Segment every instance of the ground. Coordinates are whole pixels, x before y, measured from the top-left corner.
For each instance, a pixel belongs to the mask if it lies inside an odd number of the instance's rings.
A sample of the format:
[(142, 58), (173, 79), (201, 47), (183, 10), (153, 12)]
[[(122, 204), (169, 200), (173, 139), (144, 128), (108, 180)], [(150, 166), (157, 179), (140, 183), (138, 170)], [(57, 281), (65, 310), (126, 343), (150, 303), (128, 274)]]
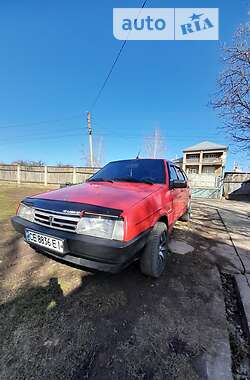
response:
[[(0, 379), (7, 379), (145, 379), (232, 379), (231, 366), (236, 377), (240, 368), (231, 364), (236, 355), (232, 354), (230, 323), (225, 306), (225, 290), (221, 277), (250, 271), (248, 241), (249, 221), (247, 211), (250, 205), (228, 201), (197, 201), (193, 203), (193, 221), (188, 223), (177, 222), (170, 243), (171, 253), (168, 258), (166, 271), (160, 279), (153, 280), (141, 274), (137, 262), (118, 275), (98, 273), (94, 275), (60, 264), (33, 252), (13, 230), (8, 217), (14, 213), (17, 201), (25, 195), (40, 192), (42, 188), (0, 186), (0, 282), (1, 286), (0, 303)], [(243, 367), (239, 378), (248, 379)], [(242, 350), (238, 356), (241, 362)], [(232, 215), (236, 221), (233, 226)]]

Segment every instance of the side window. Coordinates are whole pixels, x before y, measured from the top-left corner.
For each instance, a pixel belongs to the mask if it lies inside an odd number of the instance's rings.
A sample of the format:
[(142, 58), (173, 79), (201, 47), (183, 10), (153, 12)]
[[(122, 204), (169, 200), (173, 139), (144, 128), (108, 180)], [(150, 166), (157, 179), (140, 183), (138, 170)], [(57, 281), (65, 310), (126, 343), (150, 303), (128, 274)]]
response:
[(186, 181), (186, 180), (181, 170), (179, 169), (181, 168), (175, 167), (176, 173), (177, 171), (178, 179), (182, 181)]
[(181, 169), (181, 171), (185, 179), (185, 181), (189, 181), (188, 180), (186, 173)]
[(175, 167), (171, 165), (169, 165), (170, 179), (170, 181), (175, 180), (177, 180), (178, 179), (177, 174), (175, 170)]

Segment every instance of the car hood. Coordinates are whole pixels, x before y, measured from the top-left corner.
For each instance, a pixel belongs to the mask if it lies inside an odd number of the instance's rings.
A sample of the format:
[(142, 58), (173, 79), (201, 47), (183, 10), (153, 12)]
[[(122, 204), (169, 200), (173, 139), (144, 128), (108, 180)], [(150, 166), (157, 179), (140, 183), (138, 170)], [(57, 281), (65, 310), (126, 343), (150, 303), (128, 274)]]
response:
[(162, 185), (158, 184), (151, 185), (140, 183), (127, 183), (123, 182), (107, 183), (109, 182), (102, 183), (90, 182), (82, 184), (70, 186), (33, 196), (32, 198), (36, 198), (49, 200), (62, 201), (81, 203), (85, 203), (99, 206), (108, 207), (121, 210), (125, 210), (146, 198), (154, 192), (160, 189)]

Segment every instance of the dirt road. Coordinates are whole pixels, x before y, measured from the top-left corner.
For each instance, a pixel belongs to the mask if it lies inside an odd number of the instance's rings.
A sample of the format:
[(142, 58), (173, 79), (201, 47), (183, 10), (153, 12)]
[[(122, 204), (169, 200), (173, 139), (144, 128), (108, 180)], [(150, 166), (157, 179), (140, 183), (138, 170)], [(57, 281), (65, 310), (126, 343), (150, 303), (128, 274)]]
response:
[[(224, 296), (218, 268), (225, 266), (225, 270), (240, 270), (239, 264), (232, 252), (232, 245), (227, 236), (222, 222), (214, 210), (197, 203), (194, 207), (194, 218), (192, 223), (177, 223), (172, 239), (171, 248), (172, 252), (169, 256), (165, 273), (158, 281), (142, 276), (136, 263), (119, 275), (111, 275), (99, 273), (92, 275), (55, 262), (34, 252), (15, 234), (6, 218), (1, 222), (0, 259), (1, 298), (0, 313), (0, 379), (7, 379), (135, 379), (231, 379), (231, 356), (225, 312)], [(227, 255), (224, 251), (228, 245)]]

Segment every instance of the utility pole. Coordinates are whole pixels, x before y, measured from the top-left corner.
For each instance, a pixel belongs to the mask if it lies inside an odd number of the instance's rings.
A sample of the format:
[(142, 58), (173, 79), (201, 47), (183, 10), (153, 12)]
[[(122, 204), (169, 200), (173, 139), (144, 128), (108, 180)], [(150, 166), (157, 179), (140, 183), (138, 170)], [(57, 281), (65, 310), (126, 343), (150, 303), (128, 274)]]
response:
[(93, 164), (93, 144), (92, 135), (91, 120), (91, 116), (89, 111), (87, 114), (87, 125), (88, 129), (89, 143), (90, 162), (91, 167), (95, 166)]

